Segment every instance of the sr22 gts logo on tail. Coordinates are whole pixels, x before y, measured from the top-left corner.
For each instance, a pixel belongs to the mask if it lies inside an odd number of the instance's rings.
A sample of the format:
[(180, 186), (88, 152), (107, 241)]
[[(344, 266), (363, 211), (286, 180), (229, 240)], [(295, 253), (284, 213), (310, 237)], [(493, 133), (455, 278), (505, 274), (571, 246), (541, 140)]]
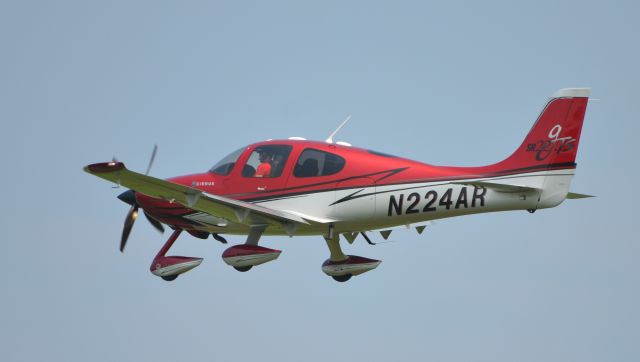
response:
[[(483, 187), (474, 187), (472, 194), (467, 192), (467, 187), (461, 187), (456, 197), (453, 196), (454, 190), (450, 187), (439, 197), (437, 190), (430, 190), (423, 195), (417, 192), (410, 193), (406, 197), (406, 205), (405, 202), (405, 194), (395, 195), (390, 195), (388, 210), (388, 216), (416, 214), (422, 212), (422, 213), (433, 212), (443, 208), (447, 210), (453, 209), (483, 207), (485, 206), (485, 196), (487, 189)], [(421, 200), (425, 200), (426, 202), (423, 206)]]
[(570, 151), (574, 149), (576, 139), (570, 136), (564, 137), (558, 137), (562, 131), (562, 126), (556, 124), (548, 133), (549, 140), (542, 140), (535, 143), (531, 143), (527, 145), (526, 152), (536, 152), (536, 161), (542, 161), (549, 157), (554, 151), (557, 154)]

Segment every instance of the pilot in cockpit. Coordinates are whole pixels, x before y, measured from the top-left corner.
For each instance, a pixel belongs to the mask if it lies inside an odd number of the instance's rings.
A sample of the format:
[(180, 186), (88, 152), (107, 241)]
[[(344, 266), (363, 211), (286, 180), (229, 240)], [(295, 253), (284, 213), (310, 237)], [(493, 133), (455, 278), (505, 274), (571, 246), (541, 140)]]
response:
[(272, 155), (264, 150), (259, 150), (259, 157), (260, 163), (253, 177), (270, 177), (272, 170)]

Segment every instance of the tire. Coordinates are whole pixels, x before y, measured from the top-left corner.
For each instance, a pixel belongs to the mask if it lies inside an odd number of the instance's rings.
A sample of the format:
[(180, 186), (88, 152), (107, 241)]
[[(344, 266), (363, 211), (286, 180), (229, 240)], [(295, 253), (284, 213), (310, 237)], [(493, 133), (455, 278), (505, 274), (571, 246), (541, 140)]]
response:
[(332, 276), (332, 278), (338, 282), (345, 282), (349, 280), (352, 276), (351, 274), (346, 274), (344, 275), (336, 276)]

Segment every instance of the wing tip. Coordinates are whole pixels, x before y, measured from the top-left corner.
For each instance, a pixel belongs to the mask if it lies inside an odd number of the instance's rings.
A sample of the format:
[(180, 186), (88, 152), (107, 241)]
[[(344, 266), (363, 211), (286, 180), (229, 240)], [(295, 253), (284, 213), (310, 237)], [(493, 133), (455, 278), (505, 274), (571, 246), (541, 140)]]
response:
[(125, 168), (124, 163), (111, 161), (111, 162), (96, 163), (88, 165), (83, 168), (85, 172), (94, 174), (101, 173), (107, 173), (112, 172), (119, 171)]

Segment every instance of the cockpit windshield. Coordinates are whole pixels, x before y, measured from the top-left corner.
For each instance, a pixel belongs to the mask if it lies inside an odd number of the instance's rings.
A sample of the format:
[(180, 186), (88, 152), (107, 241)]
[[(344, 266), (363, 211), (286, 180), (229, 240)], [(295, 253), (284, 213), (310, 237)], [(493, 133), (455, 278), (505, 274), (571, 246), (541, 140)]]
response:
[(243, 147), (228, 155), (221, 160), (213, 166), (210, 170), (210, 172), (221, 175), (227, 175), (230, 173), (239, 157), (247, 147)]

